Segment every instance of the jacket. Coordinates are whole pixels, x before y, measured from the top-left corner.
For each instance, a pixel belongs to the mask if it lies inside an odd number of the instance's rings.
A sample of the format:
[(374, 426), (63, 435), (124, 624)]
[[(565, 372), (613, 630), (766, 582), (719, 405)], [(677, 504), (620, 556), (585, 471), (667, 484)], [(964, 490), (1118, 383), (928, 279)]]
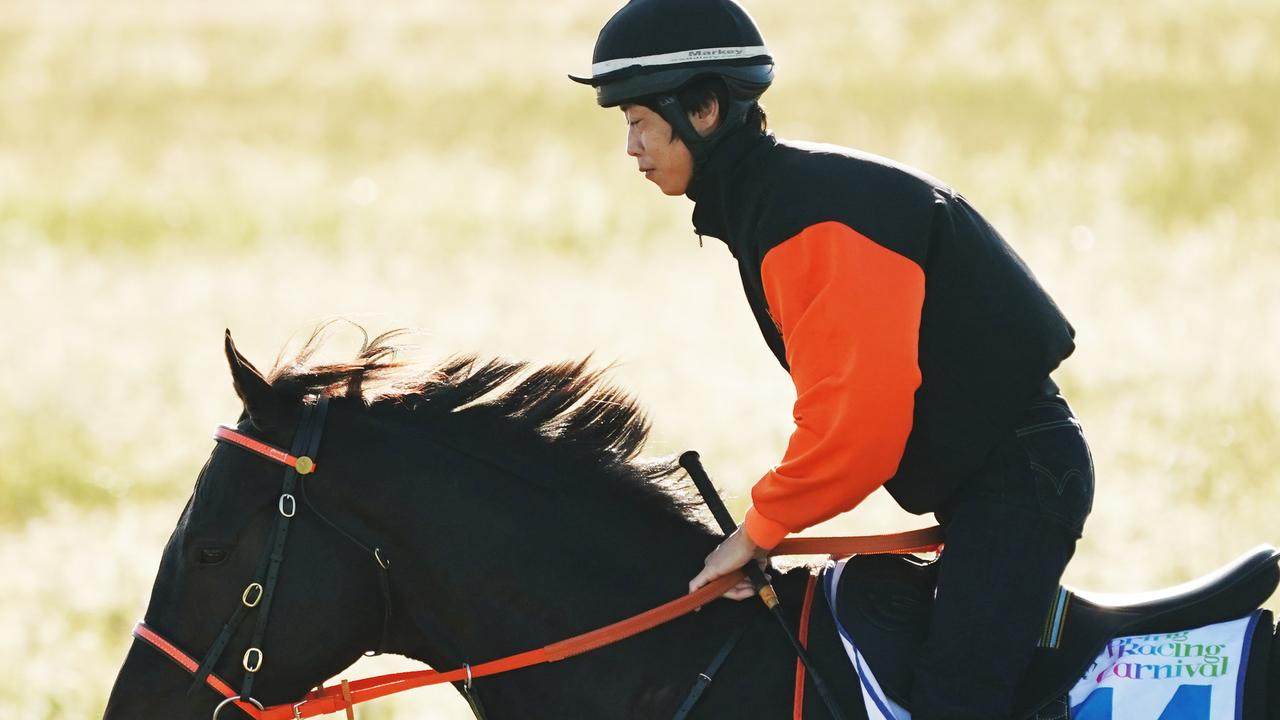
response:
[(852, 508), (882, 484), (905, 510), (918, 514), (938, 510), (981, 462), (1056, 367), (1074, 351), (1074, 329), (1009, 244), (960, 194), (920, 171), (872, 154), (835, 146), (783, 141), (744, 127), (724, 138), (689, 186), (695, 232), (723, 240), (737, 262), (746, 296), (765, 341), (796, 386), (795, 428), (782, 461), (755, 484), (746, 529), (758, 546), (771, 547), (785, 536)]

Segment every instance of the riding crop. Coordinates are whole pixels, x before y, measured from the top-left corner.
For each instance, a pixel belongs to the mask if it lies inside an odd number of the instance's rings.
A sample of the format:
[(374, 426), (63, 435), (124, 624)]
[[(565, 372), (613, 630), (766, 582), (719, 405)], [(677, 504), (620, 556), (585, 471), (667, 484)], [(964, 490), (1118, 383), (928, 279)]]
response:
[[(764, 604), (779, 623), (809, 675), (814, 686), (834, 720), (844, 720), (845, 716), (830, 693), (828, 687), (816, 670), (795, 632), (783, 614), (776, 592), (757, 563), (753, 559), (743, 569)], [(736, 529), (736, 525), (702, 465), (697, 451), (690, 450), (680, 455), (679, 462), (693, 480), (705, 503), (726, 536)]]

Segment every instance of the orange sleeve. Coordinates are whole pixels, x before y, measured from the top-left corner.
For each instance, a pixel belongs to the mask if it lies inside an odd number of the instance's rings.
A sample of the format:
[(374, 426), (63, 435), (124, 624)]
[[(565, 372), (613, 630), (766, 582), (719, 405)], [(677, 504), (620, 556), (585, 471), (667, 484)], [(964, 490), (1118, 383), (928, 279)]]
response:
[(793, 412), (795, 427), (782, 462), (763, 476), (752, 489), (753, 506), (746, 516), (746, 532), (758, 546), (773, 547), (789, 532), (796, 532), (853, 508), (896, 473), (912, 424), (915, 394), (921, 378), (918, 362), (919, 328), (924, 295), (924, 274), (919, 265), (838, 222), (824, 222), (809, 227), (768, 251), (762, 263), (763, 287), (771, 314), (781, 331), (797, 396)]

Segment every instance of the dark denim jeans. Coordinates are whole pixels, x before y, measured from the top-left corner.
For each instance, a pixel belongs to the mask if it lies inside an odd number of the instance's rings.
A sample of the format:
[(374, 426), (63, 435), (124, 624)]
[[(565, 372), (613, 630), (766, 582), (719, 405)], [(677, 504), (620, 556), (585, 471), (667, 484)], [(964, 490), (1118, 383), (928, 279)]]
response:
[(914, 720), (1001, 720), (1009, 717), (1016, 687), (1032, 656), (1061, 577), (1092, 506), (1095, 479), (1092, 459), (1078, 422), (1056, 388), (1049, 383), (1047, 394), (1033, 401), (1008, 437), (991, 452), (985, 466), (936, 514), (945, 531), (945, 548), (941, 556), (936, 601), (928, 639), (916, 665), (911, 709)]

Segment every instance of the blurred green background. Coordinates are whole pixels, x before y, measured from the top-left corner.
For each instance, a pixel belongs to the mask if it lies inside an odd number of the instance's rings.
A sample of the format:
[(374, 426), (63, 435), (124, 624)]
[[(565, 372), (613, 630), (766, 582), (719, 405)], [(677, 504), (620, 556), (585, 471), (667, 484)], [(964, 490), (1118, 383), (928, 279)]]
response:
[[(424, 358), (469, 350), (552, 361), (593, 352), (652, 410), (654, 454), (698, 447), (740, 513), (753, 479), (780, 457), (790, 430), (791, 387), (758, 338), (724, 246), (692, 236), (687, 200), (662, 197), (633, 170), (620, 112), (596, 109), (591, 92), (563, 78), (589, 64), (591, 44), (615, 2), (402, 2), (123, 0), (0, 0), (0, 349), (0, 565), (6, 572), (0, 639), (0, 718), (81, 718), (99, 716), (135, 620), (142, 615), (159, 554), (211, 444), (211, 429), (238, 413), (221, 354), (221, 330), (229, 326), (250, 358), (267, 367), (287, 339), (325, 317), (348, 316), (376, 329), (419, 327)], [(1135, 0), (775, 2), (749, 2), (780, 65), (765, 105), (778, 135), (852, 145), (917, 165), (959, 188), (1012, 240), (1079, 329), (1079, 350), (1057, 375), (1093, 443), (1099, 483), (1095, 509), (1067, 581), (1102, 591), (1142, 590), (1195, 577), (1260, 542), (1280, 543), (1280, 369), (1280, 175), (1280, 6), (1271, 0)], [(466, 718), (467, 709), (447, 688), (373, 705), (362, 718)], [(922, 526), (881, 495), (817, 532), (866, 532)]]

